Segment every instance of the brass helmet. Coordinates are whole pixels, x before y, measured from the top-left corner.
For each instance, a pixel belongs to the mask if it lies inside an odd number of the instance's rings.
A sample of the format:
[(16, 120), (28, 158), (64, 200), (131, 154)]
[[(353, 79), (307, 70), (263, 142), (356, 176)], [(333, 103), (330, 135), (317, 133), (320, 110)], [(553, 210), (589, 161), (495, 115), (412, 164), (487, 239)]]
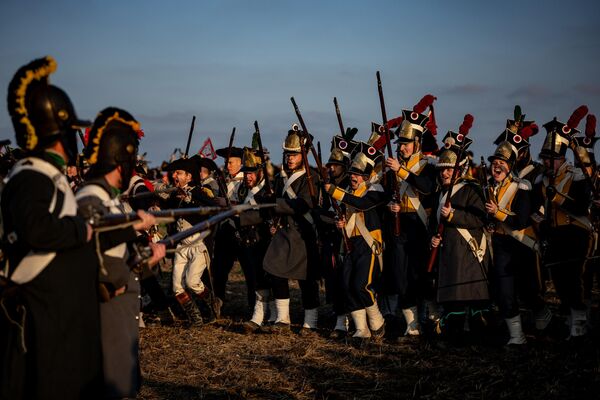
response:
[(306, 140), (302, 138), (303, 134), (298, 125), (293, 123), (291, 131), (289, 130), (282, 147), (283, 151), (289, 153), (301, 153), (301, 140)]
[(430, 113), (433, 114), (433, 102), (437, 99), (433, 95), (429, 94), (421, 99), (413, 108), (412, 110), (402, 110), (402, 123), (395, 133), (398, 138), (396, 142), (397, 144), (408, 143), (415, 141), (420, 143), (424, 133), (428, 128), (428, 123), (430, 119), (429, 115), (424, 114), (426, 108), (430, 107)]
[(473, 122), (473, 118), (470, 114), (466, 114), (463, 122), (459, 128), (459, 132), (448, 131), (443, 140), (444, 146), (440, 152), (436, 166), (437, 169), (454, 168), (459, 154), (462, 154), (459, 166), (463, 166), (468, 160), (467, 150), (473, 141), (467, 136)]
[(368, 177), (375, 171), (377, 165), (383, 161), (384, 157), (383, 153), (367, 143), (359, 142), (352, 156), (352, 161), (348, 173), (353, 174), (362, 175)]
[(491, 163), (493, 160), (497, 159), (505, 161), (508, 165), (510, 170), (514, 168), (518, 155), (518, 149), (514, 146), (508, 141), (504, 141), (499, 144), (496, 149), (493, 155), (488, 157), (488, 161)]
[(74, 163), (77, 153), (77, 129), (91, 125), (89, 121), (82, 121), (77, 118), (73, 105), (67, 94), (61, 89), (49, 83), (49, 75), (53, 73), (57, 67), (56, 61), (49, 56), (32, 61), (18, 70), (13, 77), (9, 85), (7, 100), (8, 109), (14, 127), (17, 144), (24, 150), (29, 152), (42, 150), (60, 139), (68, 156)]
[(102, 176), (120, 166), (122, 171), (123, 188), (127, 188), (136, 166), (139, 142), (142, 132), (139, 124), (131, 114), (124, 110), (114, 107), (108, 107), (100, 112), (92, 125), (84, 152), (85, 157), (90, 166), (88, 177), (92, 178)]
[(541, 158), (547, 158), (564, 157), (573, 137), (577, 135), (579, 132), (576, 128), (583, 117), (587, 114), (588, 110), (587, 106), (580, 106), (571, 116), (566, 124), (558, 121), (556, 117), (551, 121), (543, 125), (547, 132), (547, 134), (539, 156)]
[(241, 172), (254, 172), (258, 171), (262, 168), (263, 162), (261, 155), (260, 156), (259, 151), (248, 147), (244, 147), (243, 152), (242, 161), (242, 165)]

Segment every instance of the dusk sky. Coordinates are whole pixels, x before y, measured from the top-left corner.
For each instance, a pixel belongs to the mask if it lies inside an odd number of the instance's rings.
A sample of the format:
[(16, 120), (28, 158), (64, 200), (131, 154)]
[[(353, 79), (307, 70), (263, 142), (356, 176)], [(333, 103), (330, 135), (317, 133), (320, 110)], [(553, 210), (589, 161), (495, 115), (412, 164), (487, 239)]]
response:
[[(0, 87), (4, 88), (0, 114), (0, 139), (15, 137), (6, 107), (6, 90), (15, 70), (33, 59), (52, 54), (59, 66), (50, 81), (68, 92), (80, 117), (91, 119), (107, 105), (126, 109), (140, 121), (147, 135), (140, 146), (154, 167), (169, 156), (175, 147), (184, 148), (192, 116), (197, 117), (192, 149), (196, 151), (208, 136), (217, 148), (226, 146), (232, 127), (237, 127), (235, 146), (250, 145), (254, 119), (259, 121), (264, 143), (277, 163), (281, 161), (281, 144), (288, 129), (297, 120), (289, 98), (294, 95), (310, 132), (320, 141), (327, 158), (331, 136), (339, 132), (332, 100), (337, 95), (345, 125), (358, 128), (361, 141), (368, 138), (371, 121), (381, 121), (375, 73), (381, 71), (388, 118), (397, 117), (403, 108), (410, 108), (429, 92), (439, 99), (435, 102), (439, 142), (447, 130), (457, 130), (467, 112), (476, 117), (471, 133), (476, 157), (493, 153), (492, 141), (504, 128), (506, 119), (512, 116), (514, 105), (519, 103), (527, 117), (542, 125), (556, 116), (564, 123), (578, 105), (587, 104), (591, 113), (600, 114), (600, 1), (440, 1), (418, 2), (394, 1), (174, 1), (134, 0), (130, 1), (2, 0), (0, 4)], [(545, 130), (532, 139), (534, 154), (538, 154)]]

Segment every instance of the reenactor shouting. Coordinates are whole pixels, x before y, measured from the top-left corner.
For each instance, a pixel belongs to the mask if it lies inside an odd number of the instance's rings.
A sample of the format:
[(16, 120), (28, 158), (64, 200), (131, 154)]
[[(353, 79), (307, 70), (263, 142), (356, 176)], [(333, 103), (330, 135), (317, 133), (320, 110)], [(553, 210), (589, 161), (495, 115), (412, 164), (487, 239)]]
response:
[(519, 345), (527, 343), (523, 332), (516, 289), (517, 285), (516, 276), (521, 261), (518, 257), (523, 251), (520, 247), (529, 245), (529, 249), (535, 246), (536, 240), (526, 233), (525, 229), (530, 225), (529, 220), (531, 213), (531, 183), (516, 176), (513, 171), (518, 155), (518, 150), (510, 141), (504, 141), (499, 144), (493, 155), (489, 157), (491, 176), (484, 186), (485, 207), (494, 228), (492, 239), (493, 261), (489, 272), (492, 297), (499, 309), (501, 317), (505, 320), (510, 334), (509, 345)]
[(348, 171), (350, 178), (350, 185), (346, 188), (341, 188), (333, 184), (326, 184), (325, 188), (332, 198), (346, 205), (346, 216), (337, 222), (338, 228), (344, 229), (350, 241), (351, 252), (345, 256), (343, 267), (343, 286), (346, 296), (346, 306), (352, 317), (356, 330), (352, 337), (362, 339), (372, 338), (381, 339), (385, 332), (385, 324), (377, 302), (377, 295), (374, 287), (378, 282), (383, 266), (382, 258), (383, 244), (381, 223), (378, 212), (378, 208), (390, 200), (380, 184), (369, 182), (377, 164), (383, 162), (383, 154), (369, 144), (361, 142), (356, 148), (351, 165)]

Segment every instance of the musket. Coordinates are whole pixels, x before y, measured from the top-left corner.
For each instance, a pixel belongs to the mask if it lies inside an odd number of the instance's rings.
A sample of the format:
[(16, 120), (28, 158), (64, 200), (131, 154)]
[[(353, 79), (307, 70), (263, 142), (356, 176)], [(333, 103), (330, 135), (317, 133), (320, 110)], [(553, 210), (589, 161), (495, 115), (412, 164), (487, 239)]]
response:
[[(316, 195), (316, 191), (314, 185), (312, 181), (312, 176), (308, 162), (308, 159), (306, 151), (306, 146), (308, 145), (312, 152), (314, 157), (317, 158), (315, 152), (310, 135), (307, 129), (298, 107), (293, 97), (291, 97), (291, 101), (294, 107), (297, 116), (301, 126), (304, 133), (305, 138), (299, 137), (299, 139), (302, 157), (306, 173), (310, 196), (312, 201), (313, 207), (316, 207), (318, 203)], [(299, 129), (297, 125), (294, 125), (293, 128), (297, 133)]]
[(263, 172), (263, 178), (265, 181), (265, 193), (269, 195), (273, 193), (273, 189), (272, 189), (269, 177), (267, 166), (265, 153), (263, 147), (258, 123), (255, 119), (254, 124), (258, 147), (258, 149), (262, 158), (261, 168)]
[[(482, 189), (485, 203), (492, 201), (492, 202), (496, 203), (494, 194), (492, 189), (490, 185), (489, 177), (487, 171), (487, 166), (485, 160), (483, 156), (481, 156), (480, 167), (482, 178)], [(495, 222), (491, 219), (489, 215), (486, 215), (487, 225), (488, 230), (494, 230), (495, 226)]]
[[(201, 216), (205, 215), (209, 215), (229, 210), (229, 207), (205, 206), (206, 207), (184, 208), (154, 211), (147, 211), (148, 214), (152, 215), (156, 218), (158, 223), (166, 223), (175, 221), (178, 218), (193, 215)], [(89, 222), (93, 229), (98, 229), (119, 226), (140, 220), (139, 215), (135, 212), (131, 212), (129, 213), (120, 213), (100, 215), (93, 215)]]
[[(330, 177), (327, 173), (325, 169), (323, 169), (322, 162), (320, 146), (320, 142), (317, 142), (318, 146), (318, 156), (317, 163), (321, 176), (322, 181), (325, 183), (330, 182)], [(341, 208), (338, 202), (330, 195), (330, 202), (334, 210), (336, 220), (340, 219), (345, 215)], [(345, 229), (342, 229), (342, 237), (346, 254), (350, 253), (352, 248), (346, 231)]]
[(345, 133), (345, 132), (341, 116), (341, 114), (336, 97), (334, 97), (334, 100), (333, 100), (335, 108), (337, 118), (340, 130), (342, 137)]
[(143, 199), (154, 197), (158, 196), (162, 194), (168, 194), (177, 191), (181, 189), (177, 187), (169, 187), (169, 188), (139, 193), (131, 195), (122, 195), (120, 198), (125, 201)]
[[(387, 124), (387, 117), (383, 93), (381, 80), (379, 71), (377, 71), (376, 74), (377, 79), (378, 91), (383, 122), (383, 126), (385, 131), (386, 139), (386, 143), (388, 158), (393, 158), (390, 133)], [(400, 215), (399, 211), (394, 213), (394, 236), (399, 236), (401, 232)], [(397, 202), (401, 202), (398, 183), (395, 175), (392, 180), (392, 187), (396, 201)], [(385, 174), (385, 163), (384, 165), (383, 173)]]
[[(200, 237), (209, 235), (208, 230), (220, 222), (226, 219), (250, 209), (273, 207), (276, 204), (265, 204), (255, 205), (246, 204), (235, 206), (218, 214), (214, 215), (203, 221), (198, 223), (187, 229), (164, 238), (156, 243), (163, 244), (167, 247), (175, 247), (179, 241), (200, 232), (205, 232)], [(134, 250), (128, 261), (130, 268), (135, 271), (139, 271), (145, 266), (152, 255), (152, 251), (149, 247), (138, 244), (134, 246)]]
[(481, 156), (480, 167), (482, 178), (482, 183), (484, 200), (486, 203), (490, 201), (494, 201), (494, 196), (491, 188), (490, 187), (489, 177), (487, 171), (487, 166), (485, 160), (483, 156)]
[(236, 128), (234, 126), (233, 128), (230, 137), (228, 145), (227, 156), (225, 160), (225, 162), (223, 170), (224, 172), (227, 171), (227, 168), (229, 160), (231, 156), (232, 149), (234, 141)]
[(188, 157), (189, 153), (190, 146), (195, 124), (195, 120), (196, 118), (197, 117), (193, 116), (190, 129), (188, 136), (186, 147), (186, 149), (183, 157), (186, 158)]
[[(453, 168), (453, 173), (451, 181), (448, 190), (446, 199), (443, 207), (449, 207), (451, 199), (454, 186), (460, 175), (460, 162), (464, 154), (466, 140), (463, 140), (463, 143), (460, 147), (459, 153), (456, 160), (455, 164)], [(427, 272), (430, 273), (432, 272), (434, 263), (437, 257), (437, 254), (440, 246), (432, 248), (429, 259), (427, 268)], [(441, 217), (437, 229), (437, 236), (441, 237), (443, 234), (445, 226), (443, 221)], [(465, 136), (469, 133), (468, 132), (463, 135)]]

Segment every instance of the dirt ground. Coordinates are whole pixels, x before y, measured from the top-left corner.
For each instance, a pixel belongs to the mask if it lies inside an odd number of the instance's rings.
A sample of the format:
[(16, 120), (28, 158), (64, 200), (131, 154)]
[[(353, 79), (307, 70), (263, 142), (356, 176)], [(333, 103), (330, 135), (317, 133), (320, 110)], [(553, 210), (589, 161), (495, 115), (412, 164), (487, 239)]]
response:
[[(552, 334), (535, 336), (526, 312), (523, 313), (528, 343), (523, 349), (511, 349), (501, 345), (505, 340), (502, 323), (489, 315), (479, 340), (467, 340), (449, 345), (435, 337), (400, 344), (392, 334), (380, 342), (358, 343), (349, 340), (335, 341), (326, 337), (335, 323), (330, 305), (320, 309), (319, 333), (308, 337), (298, 335), (302, 316), (297, 285), (293, 285), (291, 306), (292, 332), (288, 334), (261, 334), (243, 335), (240, 323), (250, 315), (246, 300), (245, 284), (239, 270), (234, 270), (228, 288), (228, 298), (223, 310), (224, 317), (215, 323), (198, 329), (187, 328), (181, 319), (172, 326), (153, 325), (149, 314), (147, 327), (141, 330), (141, 363), (144, 382), (138, 399), (414, 399), (600, 399), (600, 334), (598, 328), (585, 340), (575, 342), (563, 340), (566, 330), (563, 318), (556, 318)], [(551, 288), (546, 298), (556, 312), (556, 303)]]

